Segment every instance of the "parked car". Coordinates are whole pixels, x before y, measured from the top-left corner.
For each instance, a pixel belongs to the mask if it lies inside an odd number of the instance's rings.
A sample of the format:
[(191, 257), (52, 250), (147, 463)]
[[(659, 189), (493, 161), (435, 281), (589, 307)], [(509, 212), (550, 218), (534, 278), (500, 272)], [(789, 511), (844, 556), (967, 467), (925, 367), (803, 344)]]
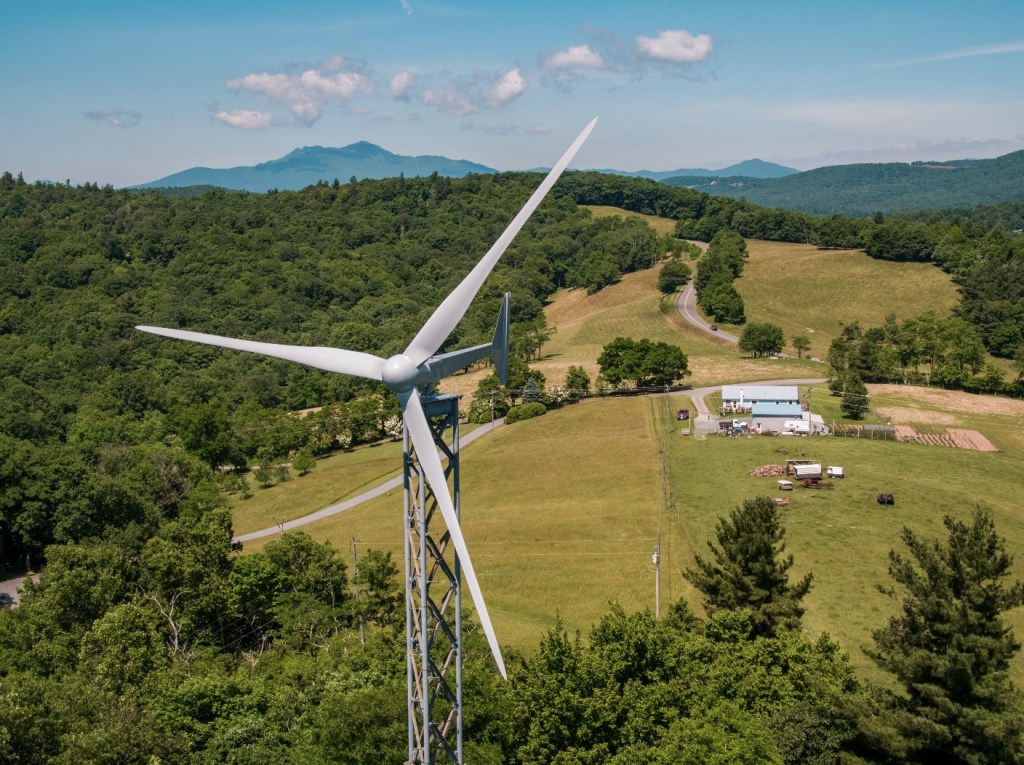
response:
[(711, 324), (710, 327), (711, 331), (715, 331), (716, 332), (718, 331), (718, 327), (717, 324)]
[(690, 412), (689, 409), (679, 409), (677, 413), (677, 420), (688, 420), (690, 416)]

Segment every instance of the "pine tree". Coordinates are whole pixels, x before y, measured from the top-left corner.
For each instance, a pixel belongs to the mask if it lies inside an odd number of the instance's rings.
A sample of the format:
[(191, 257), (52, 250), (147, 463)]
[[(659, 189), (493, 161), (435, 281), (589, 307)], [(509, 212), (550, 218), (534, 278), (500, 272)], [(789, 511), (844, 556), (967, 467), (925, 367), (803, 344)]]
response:
[(891, 719), (905, 750), (896, 754), (913, 763), (1016, 763), (1024, 761), (1024, 720), (1021, 696), (1008, 677), (1009, 660), (1021, 647), (1002, 619), (1002, 613), (1024, 603), (1024, 584), (1019, 580), (1004, 584), (1013, 562), (988, 513), (978, 510), (969, 523), (945, 517), (948, 542), (925, 540), (906, 527), (901, 534), (911, 556), (890, 552), (890, 574), (900, 588), (879, 588), (900, 602), (901, 612), (873, 634), (875, 649), (868, 653), (879, 666), (895, 675), (906, 695), (886, 695)]
[(840, 408), (845, 416), (857, 420), (862, 419), (868, 410), (869, 403), (867, 387), (857, 375), (850, 374), (844, 382)]
[(808, 574), (793, 586), (789, 582), (787, 573), (793, 564), (793, 555), (781, 557), (785, 549), (784, 537), (785, 531), (780, 522), (779, 511), (772, 498), (763, 496), (744, 501), (742, 508), (733, 508), (729, 518), (719, 518), (715, 527), (719, 548), (709, 540), (708, 545), (713, 555), (712, 562), (695, 555), (696, 568), (687, 570), (684, 576), (705, 595), (705, 606), (710, 613), (723, 609), (750, 609), (756, 635), (772, 636), (780, 629), (798, 629), (804, 609), (800, 602), (810, 589), (813, 575)]

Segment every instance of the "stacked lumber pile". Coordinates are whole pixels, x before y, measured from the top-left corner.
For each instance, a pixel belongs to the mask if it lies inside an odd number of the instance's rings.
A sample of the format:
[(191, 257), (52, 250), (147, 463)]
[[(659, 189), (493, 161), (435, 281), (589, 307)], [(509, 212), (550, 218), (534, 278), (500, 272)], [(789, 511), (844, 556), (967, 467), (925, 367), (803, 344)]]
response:
[(786, 472), (785, 465), (770, 464), (761, 466), (750, 471), (749, 475), (756, 477), (772, 477), (785, 476)]

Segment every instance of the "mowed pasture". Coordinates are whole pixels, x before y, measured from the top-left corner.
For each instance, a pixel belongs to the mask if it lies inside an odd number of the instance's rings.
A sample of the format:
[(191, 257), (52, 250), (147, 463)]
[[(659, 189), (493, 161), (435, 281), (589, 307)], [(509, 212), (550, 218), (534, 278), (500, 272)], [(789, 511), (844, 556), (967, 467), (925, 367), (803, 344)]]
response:
[[(905, 389), (879, 395), (881, 405), (918, 403), (925, 418), (941, 413), (990, 437), (1003, 451), (988, 453), (904, 443), (828, 438), (708, 438), (701, 440), (679, 433), (671, 414), (689, 399), (677, 395), (593, 400), (552, 412), (540, 418), (496, 429), (462, 453), (462, 496), (465, 532), (501, 643), (527, 653), (535, 650), (539, 639), (559, 614), (568, 628), (586, 632), (614, 600), (630, 611), (654, 607), (654, 570), (650, 556), (659, 533), (662, 541), (662, 605), (683, 597), (700, 613), (701, 598), (681, 575), (696, 553), (705, 555), (718, 518), (754, 495), (779, 496), (774, 479), (749, 476), (754, 467), (804, 457), (846, 467), (847, 476), (831, 490), (793, 490), (784, 515), (789, 550), (795, 557), (794, 577), (811, 570), (816, 580), (806, 602), (805, 632), (812, 637), (828, 631), (863, 671), (876, 671), (861, 650), (898, 606), (875, 588), (888, 583), (888, 553), (901, 547), (900, 532), (904, 525), (925, 536), (943, 537), (942, 515), (968, 518), (976, 506), (990, 510), (1017, 561), (1016, 574), (1024, 576), (1024, 518), (1019, 511), (1018, 491), (1024, 480), (1024, 445), (1015, 433), (1023, 416), (961, 411), (958, 400), (935, 400), (932, 390)], [(358, 549), (388, 549), (402, 561), (402, 493), (398, 491), (305, 528), (316, 539), (329, 540), (347, 555), (353, 537)], [(874, 498), (880, 490), (895, 494), (895, 506), (879, 506)], [(1024, 608), (1009, 615), (1018, 634), (1024, 635)], [(1014, 661), (1014, 678), (1024, 682), (1024, 660)], [(315, 472), (290, 484), (318, 481)], [(978, 395), (976, 403), (1004, 401)], [(265, 542), (246, 544), (246, 550), (259, 549)]]
[[(631, 609), (654, 606), (654, 571), (651, 559), (659, 529), (662, 496), (660, 442), (654, 429), (666, 421), (654, 411), (665, 404), (654, 398), (590, 400), (539, 418), (496, 429), (461, 452), (461, 496), (464, 533), (501, 642), (524, 651), (534, 650), (540, 637), (560, 613), (568, 628), (586, 630), (614, 600)], [(347, 553), (354, 537), (358, 548), (390, 549), (401, 566), (404, 528), (401, 490), (303, 528), (316, 539), (328, 540)], [(262, 548), (266, 539), (245, 545), (247, 551)], [(665, 570), (666, 579), (680, 579), (679, 571)], [(314, 472), (292, 484), (317, 481)], [(236, 519), (246, 514), (244, 503), (235, 508)]]
[(748, 321), (768, 321), (782, 327), (788, 345), (793, 336), (803, 334), (811, 340), (809, 355), (824, 359), (831, 341), (840, 334), (844, 325), (857, 320), (864, 327), (881, 326), (890, 314), (900, 322), (932, 309), (940, 317), (948, 316), (958, 301), (956, 288), (949, 275), (932, 265), (924, 263), (900, 263), (873, 259), (860, 250), (820, 250), (813, 245), (747, 240), (749, 259), (740, 278), (734, 284), (744, 300)]

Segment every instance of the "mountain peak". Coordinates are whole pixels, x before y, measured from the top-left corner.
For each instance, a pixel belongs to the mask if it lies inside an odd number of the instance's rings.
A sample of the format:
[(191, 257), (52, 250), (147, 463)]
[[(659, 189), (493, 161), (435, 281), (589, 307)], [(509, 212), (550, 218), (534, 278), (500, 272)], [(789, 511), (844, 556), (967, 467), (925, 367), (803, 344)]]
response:
[(140, 186), (140, 188), (180, 187), (206, 185), (253, 192), (264, 192), (270, 189), (297, 190), (324, 181), (397, 177), (402, 174), (408, 177), (428, 176), (435, 172), (442, 176), (461, 177), (471, 173), (495, 173), (493, 168), (464, 160), (455, 160), (440, 156), (406, 156), (395, 154), (367, 141), (360, 141), (341, 147), (306, 146), (294, 150), (282, 157), (255, 165), (223, 169), (195, 167)]

